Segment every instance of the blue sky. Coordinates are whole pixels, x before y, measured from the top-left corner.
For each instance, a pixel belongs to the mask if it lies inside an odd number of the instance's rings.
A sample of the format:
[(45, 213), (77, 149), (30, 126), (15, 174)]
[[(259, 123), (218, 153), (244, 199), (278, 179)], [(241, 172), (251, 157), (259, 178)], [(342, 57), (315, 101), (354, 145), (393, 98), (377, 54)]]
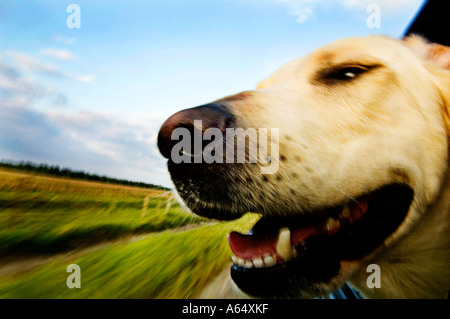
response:
[[(423, 0), (361, 0), (230, 0), (64, 1), (28, 1), (0, 1), (0, 159), (23, 160), (53, 164), (110, 176), (171, 186), (164, 159), (159, 154), (156, 147), (156, 137), (160, 126), (168, 116), (181, 109), (203, 104), (227, 95), (254, 88), (258, 82), (287, 62), (331, 41), (344, 37), (377, 34), (400, 37), (421, 6)], [(72, 2), (81, 8), (81, 28), (67, 28), (66, 21), (70, 14), (65, 10)], [(366, 21), (371, 13), (366, 10), (371, 3), (380, 7), (380, 28), (368, 28)]]

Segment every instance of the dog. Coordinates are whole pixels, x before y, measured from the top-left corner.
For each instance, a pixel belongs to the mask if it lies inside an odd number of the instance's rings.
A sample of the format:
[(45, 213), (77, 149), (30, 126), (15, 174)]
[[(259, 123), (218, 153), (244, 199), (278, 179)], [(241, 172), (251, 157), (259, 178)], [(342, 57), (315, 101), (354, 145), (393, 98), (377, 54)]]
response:
[[(173, 115), (162, 125), (158, 137), (158, 148), (168, 160), (168, 169), (179, 196), (190, 211), (205, 217), (222, 220), (236, 219), (246, 212), (258, 212), (262, 217), (247, 234), (233, 232), (227, 237), (234, 257), (230, 272), (233, 283), (245, 296), (269, 298), (313, 298), (327, 295), (347, 282), (366, 298), (447, 298), (450, 286), (450, 179), (449, 170), (450, 94), (450, 48), (428, 42), (416, 35), (397, 40), (382, 35), (338, 40), (287, 64), (259, 84), (255, 90), (248, 90), (201, 106), (180, 111)], [(204, 133), (210, 127), (225, 135), (226, 130), (243, 128), (235, 134), (245, 134), (247, 128), (277, 128), (279, 133), (276, 146), (271, 148), (265, 162), (174, 162), (172, 150), (178, 143), (173, 134), (178, 127), (197, 135)], [(277, 163), (277, 172), (263, 175), (261, 168), (268, 163)], [(260, 140), (244, 144), (247, 159), (250, 147), (263, 148)], [(226, 148), (232, 141), (215, 137)], [(196, 154), (179, 149), (179, 153), (191, 158)], [(201, 126), (194, 125), (194, 120), (201, 120)], [(248, 136), (243, 136), (240, 143), (246, 143)], [(199, 150), (206, 150), (204, 141)]]

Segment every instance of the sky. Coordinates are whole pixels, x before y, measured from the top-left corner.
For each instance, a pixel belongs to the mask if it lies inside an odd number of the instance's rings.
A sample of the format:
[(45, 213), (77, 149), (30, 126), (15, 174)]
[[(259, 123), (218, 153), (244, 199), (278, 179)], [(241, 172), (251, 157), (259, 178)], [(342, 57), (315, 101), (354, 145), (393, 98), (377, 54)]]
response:
[[(93, 1), (31, 0), (24, 1), (0, 0), (0, 160), (28, 161), (57, 165), (91, 173), (173, 187), (163, 158), (156, 147), (156, 139), (161, 124), (172, 114), (182, 109), (204, 104), (228, 95), (255, 88), (258, 83), (284, 64), (338, 38), (379, 34), (400, 38), (422, 5), (424, 0), (164, 0)], [(375, 19), (373, 4), (380, 14)], [(70, 4), (75, 4), (79, 10), (73, 10)]]

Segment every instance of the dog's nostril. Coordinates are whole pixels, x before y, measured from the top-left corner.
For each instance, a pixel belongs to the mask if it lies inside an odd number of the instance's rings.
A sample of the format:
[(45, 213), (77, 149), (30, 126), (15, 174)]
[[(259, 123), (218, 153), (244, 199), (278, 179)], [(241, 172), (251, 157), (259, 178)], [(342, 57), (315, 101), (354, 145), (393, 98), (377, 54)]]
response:
[[(234, 123), (234, 117), (228, 110), (226, 106), (216, 103), (212, 103), (201, 106), (183, 110), (176, 113), (167, 119), (161, 127), (158, 135), (157, 144), (162, 155), (167, 158), (170, 158), (172, 149), (179, 141), (178, 139), (172, 139), (172, 134), (176, 128), (185, 128), (189, 131), (191, 140), (191, 146), (194, 146), (194, 135), (197, 133), (203, 134), (204, 131), (209, 128), (218, 128), (225, 134), (226, 128), (233, 127)], [(193, 122), (195, 121), (202, 121), (200, 122)]]

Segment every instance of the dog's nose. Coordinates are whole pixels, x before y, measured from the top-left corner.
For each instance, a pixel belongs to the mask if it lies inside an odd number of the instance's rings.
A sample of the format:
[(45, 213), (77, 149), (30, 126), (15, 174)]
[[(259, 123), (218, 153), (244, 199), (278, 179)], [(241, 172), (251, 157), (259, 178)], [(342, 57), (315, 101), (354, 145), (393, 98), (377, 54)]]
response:
[(159, 132), (157, 142), (158, 147), (162, 155), (167, 158), (170, 158), (173, 146), (178, 143), (178, 140), (172, 140), (172, 132), (178, 128), (187, 128), (192, 133), (196, 130), (200, 129), (199, 127), (194, 125), (194, 121), (201, 120), (201, 128), (202, 132), (209, 128), (218, 128), (225, 133), (226, 128), (233, 126), (234, 119), (232, 114), (228, 111), (226, 106), (218, 103), (212, 103), (180, 111), (168, 118), (163, 124)]

